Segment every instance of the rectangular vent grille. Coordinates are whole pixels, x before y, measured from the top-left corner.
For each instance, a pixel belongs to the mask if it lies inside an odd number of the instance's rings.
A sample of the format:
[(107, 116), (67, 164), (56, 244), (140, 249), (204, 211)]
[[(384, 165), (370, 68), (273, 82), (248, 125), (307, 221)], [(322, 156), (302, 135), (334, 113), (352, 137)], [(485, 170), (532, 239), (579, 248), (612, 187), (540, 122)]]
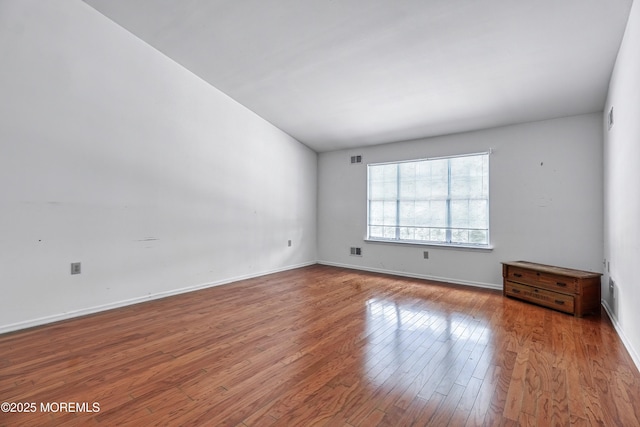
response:
[(350, 250), (350, 254), (356, 256), (360, 256), (362, 255), (361, 248), (359, 247), (351, 247)]
[(360, 155), (354, 155), (356, 156), (351, 156), (351, 164), (362, 163), (362, 156)]

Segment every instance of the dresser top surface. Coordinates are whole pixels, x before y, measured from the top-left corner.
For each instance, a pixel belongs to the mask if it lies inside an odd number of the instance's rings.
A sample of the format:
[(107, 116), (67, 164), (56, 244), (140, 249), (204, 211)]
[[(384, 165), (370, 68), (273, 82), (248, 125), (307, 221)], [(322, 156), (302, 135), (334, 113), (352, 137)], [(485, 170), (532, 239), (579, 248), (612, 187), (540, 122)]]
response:
[(543, 272), (584, 279), (603, 276), (599, 273), (572, 269), (536, 263), (525, 261), (510, 261), (508, 262), (503, 262), (504, 265), (523, 268)]

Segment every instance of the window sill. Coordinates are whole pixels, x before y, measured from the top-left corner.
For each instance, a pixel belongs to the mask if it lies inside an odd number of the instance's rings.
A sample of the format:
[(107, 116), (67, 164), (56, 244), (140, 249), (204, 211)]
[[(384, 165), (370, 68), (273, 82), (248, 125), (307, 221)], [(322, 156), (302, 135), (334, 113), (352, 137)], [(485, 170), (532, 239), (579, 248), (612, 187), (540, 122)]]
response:
[(381, 239), (375, 239), (365, 238), (364, 241), (368, 243), (380, 244), (387, 244), (409, 246), (431, 247), (445, 249), (462, 250), (486, 252), (490, 252), (493, 250), (493, 246), (490, 245), (486, 246), (482, 246), (458, 244), (448, 244), (428, 243), (416, 241), (385, 240)]

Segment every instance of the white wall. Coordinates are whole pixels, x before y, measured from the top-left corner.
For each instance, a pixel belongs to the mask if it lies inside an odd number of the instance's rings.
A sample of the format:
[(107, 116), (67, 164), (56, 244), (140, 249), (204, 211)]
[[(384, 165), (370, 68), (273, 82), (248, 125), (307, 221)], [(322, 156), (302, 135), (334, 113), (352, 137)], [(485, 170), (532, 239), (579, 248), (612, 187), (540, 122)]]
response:
[[(198, 287), (313, 263), (316, 259), (316, 211), (317, 159), (316, 154), (79, 1), (0, 0), (0, 332)], [(82, 275), (70, 276), (70, 262), (82, 261)]]
[[(319, 155), (318, 254), (321, 263), (445, 280), (457, 283), (502, 288), (501, 261), (525, 260), (601, 272), (603, 256), (602, 126), (600, 113), (590, 114), (427, 139), (365, 148), (358, 150), (328, 152)], [(465, 250), (364, 242), (366, 234), (366, 163), (371, 163), (441, 156), (485, 151), (495, 149), (490, 158), (490, 219), (492, 251)], [(350, 256), (350, 246), (360, 246), (363, 250), (363, 257)], [(363, 155), (363, 164), (350, 165), (350, 155)], [(429, 250), (429, 260), (423, 259), (423, 250)]]
[[(609, 263), (609, 272), (605, 273), (606, 282), (611, 277), (617, 286), (614, 295), (610, 295), (607, 285), (604, 289), (603, 298), (621, 337), (634, 358), (636, 364), (640, 369), (640, 311), (637, 306), (640, 302), (640, 282), (638, 272), (640, 257), (640, 56), (640, 3), (635, 1), (631, 10), (626, 30), (619, 52), (612, 76), (605, 111), (604, 150), (605, 212), (605, 257)], [(609, 130), (606, 124), (608, 112), (613, 105), (614, 112), (614, 126)]]

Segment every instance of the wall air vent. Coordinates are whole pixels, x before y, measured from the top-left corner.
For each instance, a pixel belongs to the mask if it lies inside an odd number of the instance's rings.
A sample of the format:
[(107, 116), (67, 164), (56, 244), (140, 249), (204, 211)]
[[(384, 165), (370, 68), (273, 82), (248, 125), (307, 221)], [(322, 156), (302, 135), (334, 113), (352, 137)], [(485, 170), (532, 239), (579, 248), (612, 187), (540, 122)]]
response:
[(351, 156), (351, 164), (362, 163), (362, 156), (360, 155), (354, 155), (356, 156)]

